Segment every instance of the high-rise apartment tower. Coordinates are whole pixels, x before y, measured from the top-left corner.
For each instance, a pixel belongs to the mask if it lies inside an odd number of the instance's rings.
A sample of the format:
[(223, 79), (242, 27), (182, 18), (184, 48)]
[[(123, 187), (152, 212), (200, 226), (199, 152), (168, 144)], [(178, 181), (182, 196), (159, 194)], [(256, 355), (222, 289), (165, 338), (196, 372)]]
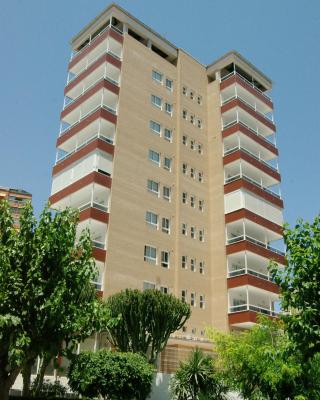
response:
[(32, 195), (28, 192), (24, 190), (4, 187), (0, 187), (0, 200), (7, 200), (10, 207), (13, 220), (15, 228), (19, 228), (20, 224), (20, 215), (22, 210), (26, 203), (32, 200)]
[(155, 288), (175, 295), (191, 305), (192, 315), (185, 328), (173, 336), (170, 343), (175, 348), (202, 343), (205, 347), (205, 327), (212, 326), (223, 331), (247, 328), (255, 324), (258, 312), (274, 317), (277, 312), (278, 288), (271, 280), (267, 269), (270, 258), (284, 265), (284, 255), (274, 243), (282, 239), (282, 215), (283, 203), (278, 189), (280, 178), (277, 161), (278, 151), (275, 142), (275, 125), (273, 119), (273, 103), (268, 94), (272, 86), (271, 80), (238, 53), (232, 50), (208, 66), (202, 64), (158, 34), (117, 5), (112, 4), (71, 40), (72, 56), (68, 66), (68, 79), (64, 90), (65, 100), (61, 116), (61, 129), (57, 142), (57, 158), (53, 170), (51, 201), (52, 207), (60, 209), (70, 206), (80, 209), (80, 228), (90, 227), (95, 257), (100, 273), (95, 283), (104, 296), (128, 288)]

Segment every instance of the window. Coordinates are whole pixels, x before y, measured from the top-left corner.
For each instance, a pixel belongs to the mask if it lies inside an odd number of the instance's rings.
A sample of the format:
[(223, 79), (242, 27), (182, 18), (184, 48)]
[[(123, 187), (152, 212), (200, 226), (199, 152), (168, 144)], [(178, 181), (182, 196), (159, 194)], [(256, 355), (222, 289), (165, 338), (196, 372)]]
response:
[(192, 334), (195, 335), (196, 333), (196, 328), (192, 328)]
[(195, 196), (190, 196), (190, 203), (191, 207), (195, 207)]
[(144, 261), (146, 261), (150, 263), (156, 264), (157, 262), (157, 251), (155, 247), (150, 246), (146, 245), (144, 248)]
[(170, 158), (164, 157), (164, 162), (163, 167), (169, 171), (171, 171), (171, 160)]
[(171, 188), (166, 186), (164, 186), (163, 189), (163, 198), (167, 200), (170, 200), (171, 196)]
[(205, 266), (205, 265), (204, 261), (200, 261), (199, 266), (199, 270), (200, 274), (204, 274)]
[(184, 135), (182, 137), (182, 144), (186, 146), (187, 146), (187, 137), (188, 136)]
[(193, 150), (194, 150), (195, 146), (195, 142), (196, 141), (192, 140), (190, 142), (190, 149)]
[(202, 309), (206, 308), (205, 307), (205, 297), (204, 295), (200, 295), (199, 298), (199, 307)]
[(164, 294), (168, 294), (169, 292), (168, 288), (164, 286), (160, 286), (160, 291)]
[(158, 215), (152, 212), (148, 211), (146, 213), (145, 219), (147, 223), (155, 227), (158, 227)]
[(200, 106), (202, 103), (202, 98), (199, 94), (199, 96), (197, 96), (197, 102)]
[(186, 120), (187, 120), (187, 110), (183, 110), (182, 113), (182, 118)]
[(164, 134), (164, 138), (169, 141), (171, 142), (172, 140), (172, 131), (170, 129), (166, 128), (165, 127)]
[(168, 114), (172, 115), (173, 108), (172, 104), (166, 103), (165, 104), (165, 110)]
[(190, 177), (193, 178), (195, 177), (195, 170), (196, 169), (192, 168), (190, 170)]
[(193, 291), (190, 295), (190, 305), (194, 307), (196, 307), (196, 295)]
[(151, 103), (157, 107), (161, 109), (162, 107), (162, 99), (160, 97), (153, 95), (151, 95)]
[(159, 195), (159, 183), (152, 180), (148, 180), (147, 185), (148, 191), (152, 192), (158, 195)]
[(160, 124), (156, 122), (151, 120), (149, 126), (152, 131), (159, 135), (160, 135), (161, 129), (161, 128)]
[(187, 95), (187, 87), (183, 86), (182, 91), (183, 95)]
[(199, 210), (202, 211), (203, 211), (204, 207), (204, 200), (199, 200)]
[(161, 251), (161, 266), (165, 268), (169, 268), (169, 252), (165, 251)]
[(203, 173), (201, 172), (198, 173), (198, 178), (199, 182), (203, 182)]
[(198, 144), (198, 152), (199, 154), (203, 154), (203, 151), (202, 144)]
[(187, 165), (188, 164), (184, 163), (182, 165), (182, 172), (183, 174), (187, 174)]
[(186, 303), (187, 301), (187, 290), (182, 290), (181, 293), (181, 298), (182, 302)]
[(194, 272), (195, 270), (196, 272), (196, 260), (192, 258), (191, 260), (190, 258), (190, 270)]
[(144, 281), (143, 284), (143, 291), (146, 290), (151, 289), (155, 289), (155, 287), (156, 287), (154, 283)]
[(153, 162), (159, 166), (160, 164), (160, 155), (159, 153), (149, 149), (149, 160)]
[(195, 238), (196, 236), (196, 231), (195, 227), (191, 227), (190, 230), (190, 232), (191, 238)]
[(190, 91), (190, 99), (193, 100), (194, 98), (194, 92), (192, 91)]
[(190, 115), (190, 123), (193, 124), (194, 124), (194, 119), (195, 119), (194, 115)]
[(171, 91), (173, 90), (173, 81), (170, 79), (166, 78), (166, 88)]
[(187, 204), (187, 199), (188, 195), (187, 192), (183, 192), (182, 195), (182, 202), (183, 204)]
[(160, 83), (162, 83), (162, 79), (163, 75), (160, 73), (154, 70), (152, 72), (152, 79)]
[(183, 255), (181, 259), (181, 267), (184, 269), (188, 268), (187, 267), (187, 256)]
[(202, 128), (202, 122), (200, 118), (199, 120), (198, 118), (197, 123), (198, 128)]
[(182, 327), (182, 332), (185, 332), (183, 333), (187, 332), (187, 327), (185, 326)]
[(200, 230), (199, 231), (199, 241), (204, 242), (204, 230), (202, 229)]
[(181, 231), (182, 235), (188, 236), (187, 235), (187, 224), (183, 223), (182, 224)]
[(162, 232), (169, 234), (170, 232), (170, 220), (167, 218), (162, 218)]

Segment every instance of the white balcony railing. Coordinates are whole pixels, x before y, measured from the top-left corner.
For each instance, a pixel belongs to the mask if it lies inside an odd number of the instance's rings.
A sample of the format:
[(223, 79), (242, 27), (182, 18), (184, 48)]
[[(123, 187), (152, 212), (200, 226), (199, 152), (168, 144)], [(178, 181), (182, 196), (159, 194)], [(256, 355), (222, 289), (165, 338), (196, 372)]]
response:
[(249, 130), (251, 132), (257, 136), (261, 139), (264, 140), (267, 144), (272, 146), (276, 148), (276, 144), (274, 143), (269, 139), (263, 135), (256, 129), (253, 128), (249, 126), (243, 122), (238, 118), (234, 120), (225, 124), (223, 124), (222, 129), (222, 130), (226, 130), (226, 129), (235, 125), (238, 124)]
[(229, 309), (229, 313), (233, 313), (247, 311), (251, 311), (263, 314), (270, 316), (278, 316), (280, 313), (271, 309), (269, 309), (262, 307), (250, 304), (240, 304), (242, 305), (230, 306)]
[(256, 90), (267, 99), (267, 100), (272, 102), (272, 98), (262, 91), (256, 86), (251, 82), (244, 77), (239, 73), (236, 71), (232, 71), (232, 72), (226, 75), (220, 79), (220, 83), (221, 82), (228, 79), (230, 77), (234, 75), (238, 76), (241, 79), (246, 83), (252, 87)]
[(246, 153), (257, 160), (273, 170), (277, 172), (279, 172), (278, 166), (276, 167), (273, 166), (266, 161), (263, 160), (260, 156), (260, 155), (258, 156), (240, 145), (239, 145), (229, 149), (225, 150), (224, 152), (224, 156), (226, 156), (240, 150)]
[(271, 251), (280, 255), (285, 256), (285, 252), (282, 251), (275, 248), (267, 243), (266, 243), (247, 235), (248, 234), (244, 234), (242, 235), (241, 235), (230, 238), (227, 239), (227, 244), (232, 244), (237, 243), (243, 241), (249, 241), (249, 242), (257, 245)]
[(230, 278), (247, 274), (250, 275), (254, 276), (267, 281), (274, 282), (271, 276), (270, 277), (270, 273), (267, 273), (267, 274), (259, 272), (253, 269), (252, 267), (248, 266), (247, 267), (243, 266), (244, 267), (235, 266), (235, 268), (231, 270), (229, 270), (228, 275), (229, 279)]
[(79, 212), (83, 211), (90, 208), (94, 208), (105, 212), (108, 212), (108, 207), (103, 204), (94, 201), (90, 201), (92, 202), (89, 202), (79, 206), (78, 208)]
[(98, 240), (92, 240), (92, 245), (95, 249), (96, 248), (105, 250), (106, 247), (104, 242), (96, 241)]
[(242, 173), (240, 173), (229, 177), (225, 178), (225, 184), (227, 184), (236, 181), (240, 179), (243, 179), (251, 183), (260, 188), (266, 192), (280, 199), (281, 199), (281, 195), (268, 188), (261, 183), (249, 177)]

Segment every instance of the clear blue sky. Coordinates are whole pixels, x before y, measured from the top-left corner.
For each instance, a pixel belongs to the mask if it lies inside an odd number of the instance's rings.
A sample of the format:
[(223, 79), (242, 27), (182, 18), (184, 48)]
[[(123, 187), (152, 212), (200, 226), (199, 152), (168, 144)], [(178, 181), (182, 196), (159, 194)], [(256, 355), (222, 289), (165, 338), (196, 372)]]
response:
[[(206, 65), (232, 49), (236, 49), (273, 79), (274, 85), (273, 95), (277, 128), (277, 141), (280, 151), (280, 166), (283, 180), (282, 191), (285, 203), (285, 219), (292, 225), (298, 216), (310, 220), (319, 212), (320, 184), (319, 174), (320, 138), (320, 0), (230, 0), (226, 1), (204, 0), (163, 0), (159, 2), (147, 0), (119, 0), (119, 4), (176, 45), (184, 49)], [(63, 101), (63, 90), (67, 75), (66, 68), (70, 54), (69, 39), (110, 3), (100, 0), (2, 0), (0, 14), (0, 44), (1, 51), (0, 74), (0, 117), (0, 185), (23, 188), (31, 192), (35, 209), (38, 213), (50, 194), (51, 170), (55, 157), (55, 143), (59, 128), (59, 115)]]

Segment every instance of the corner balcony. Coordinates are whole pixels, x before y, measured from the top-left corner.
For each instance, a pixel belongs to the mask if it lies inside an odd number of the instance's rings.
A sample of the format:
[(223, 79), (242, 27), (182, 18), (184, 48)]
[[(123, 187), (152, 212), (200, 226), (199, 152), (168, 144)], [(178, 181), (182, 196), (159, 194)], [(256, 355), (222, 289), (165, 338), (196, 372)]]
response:
[(102, 79), (104, 79), (116, 86), (119, 86), (120, 80), (120, 69), (116, 67), (110, 63), (105, 63), (98, 66), (91, 72), (85, 75), (83, 73), (82, 79), (77, 79), (73, 81), (66, 87), (64, 92), (66, 97), (65, 98), (63, 109), (82, 95), (93, 86)]
[(95, 278), (92, 282), (97, 290), (99, 291), (103, 291), (103, 284), (105, 267), (105, 263), (97, 260), (95, 261), (96, 269), (97, 273)]
[(85, 230), (89, 230), (92, 242), (93, 252), (93, 257), (97, 260), (101, 262), (105, 262), (106, 256), (106, 241), (108, 225), (99, 221), (92, 219), (87, 219), (87, 220), (79, 222), (77, 228), (77, 236), (80, 237), (81, 232)]
[(119, 88), (104, 79), (102, 79), (96, 84), (82, 95), (75, 101), (70, 104), (62, 111), (61, 116), (62, 125), (61, 126), (60, 135), (65, 134), (65, 132), (69, 130), (89, 115), (93, 113), (100, 108), (104, 108), (116, 116), (117, 112), (118, 98)]
[(240, 99), (238, 98), (234, 98), (222, 105), (221, 109), (222, 121), (222, 130), (224, 130), (228, 127), (240, 121), (245, 126), (246, 126), (257, 135), (263, 136), (265, 138), (275, 133), (276, 129), (273, 121), (269, 119), (255, 110), (249, 105)]
[(242, 97), (249, 103), (257, 103), (257, 108), (259, 108), (263, 114), (272, 111), (273, 107), (272, 99), (264, 92), (259, 89), (256, 85), (248, 80), (239, 73), (234, 71), (229, 74), (221, 78), (220, 82), (220, 90), (224, 100), (238, 94)]
[(103, 31), (93, 39), (85, 46), (79, 51), (74, 53), (69, 63), (69, 70), (71, 74), (70, 79), (82, 72), (86, 68), (105, 53), (111, 54), (115, 57), (120, 60), (122, 57), (122, 45), (123, 39), (122, 32), (118, 31), (113, 27), (109, 26)]
[(228, 290), (229, 302), (229, 324), (242, 329), (246, 329), (250, 328), (257, 323), (257, 316), (260, 314), (270, 317), (278, 317), (280, 310), (276, 311), (279, 298), (278, 294), (270, 292), (248, 285), (240, 287), (232, 288)]

